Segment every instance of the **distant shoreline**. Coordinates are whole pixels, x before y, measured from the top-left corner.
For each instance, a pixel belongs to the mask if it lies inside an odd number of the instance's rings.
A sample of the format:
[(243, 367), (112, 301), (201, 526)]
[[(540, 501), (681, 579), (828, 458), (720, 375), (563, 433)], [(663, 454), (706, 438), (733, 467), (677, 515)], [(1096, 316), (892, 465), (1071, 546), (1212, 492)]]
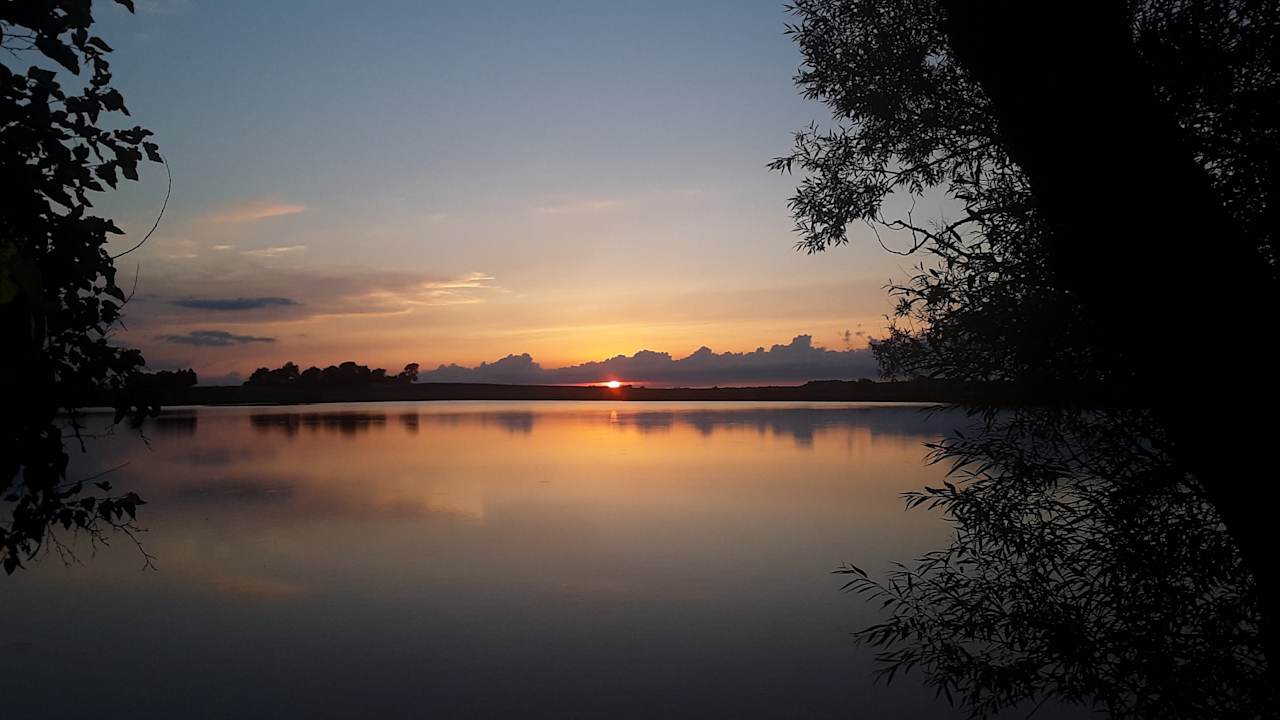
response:
[(904, 402), (949, 403), (959, 400), (962, 389), (953, 384), (926, 380), (908, 381), (816, 381), (797, 386), (726, 387), (702, 388), (669, 388), (538, 385), (521, 385), (466, 383), (422, 383), (356, 387), (303, 387), (252, 385), (228, 386), (194, 386), (166, 394), (159, 404), (216, 406), (233, 405), (283, 405), (325, 403), (457, 400), (535, 400), (652, 402), (657, 401), (781, 401), (838, 402)]

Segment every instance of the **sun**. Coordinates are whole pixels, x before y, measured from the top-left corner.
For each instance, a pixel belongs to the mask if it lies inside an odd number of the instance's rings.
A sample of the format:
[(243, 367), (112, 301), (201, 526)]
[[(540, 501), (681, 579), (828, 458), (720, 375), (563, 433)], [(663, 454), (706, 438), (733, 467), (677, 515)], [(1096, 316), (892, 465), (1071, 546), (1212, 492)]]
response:
[(616, 380), (613, 380), (603, 383), (605, 387), (612, 389), (617, 389), (621, 387), (622, 383)]

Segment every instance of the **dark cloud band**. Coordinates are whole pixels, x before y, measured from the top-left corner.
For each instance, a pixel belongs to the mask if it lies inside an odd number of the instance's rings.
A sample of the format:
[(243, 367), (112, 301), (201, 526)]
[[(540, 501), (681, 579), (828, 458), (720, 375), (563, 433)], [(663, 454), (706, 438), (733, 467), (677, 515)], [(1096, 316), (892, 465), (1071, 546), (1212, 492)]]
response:
[(258, 309), (274, 306), (295, 306), (301, 304), (291, 298), (281, 297), (238, 297), (236, 298), (184, 298), (172, 301), (172, 304), (185, 308), (221, 311), (236, 311)]
[(272, 337), (263, 337), (244, 335), (236, 335), (225, 331), (203, 330), (201, 331), (192, 331), (185, 335), (169, 335), (159, 336), (158, 339), (166, 342), (203, 347), (222, 347), (255, 343), (273, 343), (277, 340)]

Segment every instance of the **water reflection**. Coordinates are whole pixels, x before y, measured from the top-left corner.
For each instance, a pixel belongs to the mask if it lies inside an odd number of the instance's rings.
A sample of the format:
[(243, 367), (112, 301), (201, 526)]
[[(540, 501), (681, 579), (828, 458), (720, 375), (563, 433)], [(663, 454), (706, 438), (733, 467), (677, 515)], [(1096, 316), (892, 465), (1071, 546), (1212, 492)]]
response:
[[(146, 497), (147, 547), (157, 556), (158, 572), (139, 573), (136, 555), (125, 546), (108, 548), (83, 566), (65, 568), (51, 561), (8, 581), (0, 612), (25, 619), (8, 632), (23, 652), (0, 649), (0, 678), (23, 678), (23, 692), (6, 694), (7, 717), (71, 717), (147, 680), (127, 697), (130, 717), (176, 717), (196, 706), (209, 717), (350, 716), (835, 717), (857, 708), (871, 716), (953, 717), (956, 712), (909, 687), (872, 685), (870, 656), (848, 641), (848, 633), (874, 620), (874, 611), (837, 592), (829, 570), (846, 557), (897, 559), (941, 544), (946, 530), (926, 513), (902, 514), (898, 493), (937, 481), (941, 472), (922, 463), (921, 444), (946, 432), (957, 420), (911, 407), (562, 403), (394, 404), (191, 410), (155, 425), (190, 428), (188, 435), (150, 433), (150, 446), (123, 432), (100, 442), (72, 468), (73, 476), (128, 462), (113, 482)], [(68, 664), (110, 657), (68, 686)]]
[(169, 411), (155, 417), (147, 418), (143, 424), (143, 429), (145, 433), (157, 435), (166, 435), (187, 436), (194, 435), (198, 426), (198, 414), (193, 410), (181, 410), (177, 411)]
[(386, 414), (360, 411), (347, 412), (270, 413), (249, 415), (249, 421), (253, 428), (261, 432), (279, 431), (290, 437), (302, 431), (322, 431), (351, 435), (386, 426)]
[[(475, 409), (467, 411), (395, 412), (400, 425), (409, 432), (417, 432), (420, 428), (477, 426), (481, 429), (495, 427), (513, 434), (530, 435), (539, 420), (546, 422), (606, 423), (615, 429), (652, 433), (668, 433), (678, 426), (693, 429), (705, 437), (719, 431), (749, 431), (759, 435), (788, 436), (800, 446), (812, 446), (816, 432), (854, 428), (886, 435), (915, 435), (950, 427), (952, 419), (931, 420), (929, 406), (912, 404), (818, 407), (688, 407), (658, 410), (636, 409), (632, 406), (612, 407), (606, 412), (589, 409), (557, 410), (541, 414), (528, 410), (497, 410)], [(253, 429), (265, 433), (279, 432), (291, 436), (303, 431), (338, 433), (348, 435), (387, 428), (389, 414), (383, 411), (359, 409), (355, 410), (295, 412), (268, 410), (248, 415)]]
[(935, 689), (962, 702), (978, 717), (991, 717), (1012, 708), (1027, 711), (1052, 703), (1087, 707), (1114, 718), (1273, 717), (1277, 707), (1274, 678), (1267, 673), (1256, 584), (1212, 503), (1193, 478), (1162, 452), (1166, 445), (1151, 417), (1136, 412), (1072, 413), (1025, 410), (994, 419), (989, 427), (950, 439), (938, 448), (942, 460), (959, 464), (954, 481), (912, 494), (910, 504), (943, 508), (956, 529), (950, 541), (883, 579), (850, 567), (851, 589), (890, 611), (888, 619), (858, 633), (863, 642), (880, 649), (881, 673), (918, 672)]

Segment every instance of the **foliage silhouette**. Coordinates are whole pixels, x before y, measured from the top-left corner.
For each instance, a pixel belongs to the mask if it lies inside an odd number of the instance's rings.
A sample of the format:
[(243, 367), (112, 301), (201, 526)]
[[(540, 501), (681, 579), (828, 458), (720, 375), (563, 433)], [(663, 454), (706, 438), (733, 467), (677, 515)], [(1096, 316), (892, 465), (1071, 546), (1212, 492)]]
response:
[[(121, 178), (137, 181), (140, 162), (163, 160), (145, 128), (106, 129), (112, 114), (129, 115), (120, 92), (111, 86), (107, 42), (89, 33), (93, 21), (90, 0), (69, 0), (62, 2), (6, 3), (0, 9), (0, 43), (5, 51), (0, 70), (0, 164), (5, 189), (0, 204), (0, 331), (5, 346), (0, 377), (6, 404), (0, 436), (0, 491), (7, 519), (0, 523), (0, 563), (10, 574), (48, 546), (69, 553), (53, 529), (88, 533), (94, 542), (107, 542), (110, 527), (129, 533), (140, 498), (131, 493), (116, 497), (83, 494), (88, 479), (68, 479), (61, 412), (70, 417), (70, 431), (79, 438), (78, 404), (89, 398), (112, 395), (118, 422), (127, 416), (137, 419), (155, 410), (144, 401), (130, 400), (126, 389), (144, 363), (140, 352), (111, 345), (108, 338), (129, 296), (118, 284), (113, 259), (106, 251), (107, 235), (122, 233), (110, 220), (90, 215), (90, 193), (116, 187)], [(87, 78), (80, 90), (65, 89), (58, 73)], [(111, 489), (106, 481), (92, 483), (104, 493)], [(24, 72), (12, 67), (18, 63), (33, 62)], [(131, 0), (116, 0), (132, 12)]]
[[(876, 346), (883, 370), (893, 376), (927, 375), (973, 381), (1008, 380), (1057, 401), (1102, 384), (1118, 394), (1127, 380), (1100, 355), (1099, 340), (1078, 297), (1067, 291), (1056, 258), (1075, 238), (1056, 240), (1026, 173), (1013, 156), (1001, 114), (952, 50), (940, 3), (881, 0), (805, 0), (792, 6), (801, 21), (789, 28), (806, 59), (797, 81), (806, 97), (826, 102), (838, 124), (834, 129), (811, 128), (796, 134), (793, 152), (770, 163), (775, 170), (805, 173), (791, 204), (802, 249), (813, 253), (847, 242), (847, 226), (859, 222), (909, 239), (899, 252), (925, 256), (910, 281), (890, 288), (899, 301), (889, 340)], [(1248, 3), (1217, 3), (1135, 2), (1131, 27), (1156, 91), (1185, 133), (1186, 154), (1198, 160), (1231, 215), (1263, 258), (1275, 258), (1276, 162), (1280, 147), (1274, 128), (1280, 77), (1270, 56), (1280, 25), (1273, 3), (1263, 4), (1270, 12), (1251, 11)], [(962, 205), (961, 217), (929, 223), (911, 213), (886, 214), (887, 201), (943, 191)], [(1078, 214), (1099, 226), (1109, 219), (1096, 196), (1093, 203), (1075, 208)], [(1126, 168), (1122, 190), (1129, 198), (1134, 170)], [(1127, 372), (1147, 378), (1154, 369), (1139, 366)], [(1115, 298), (1115, 275), (1104, 275)], [(1274, 282), (1275, 260), (1265, 263)], [(1123, 302), (1149, 302), (1127, 294)], [(1167, 291), (1153, 300), (1171, 302)], [(1242, 263), (1240, 272), (1263, 263)], [(1104, 260), (1089, 248), (1094, 264)], [(1098, 175), (1087, 163), (1082, 172)]]
[(149, 406), (159, 406), (176, 403), (182, 396), (183, 391), (198, 384), (198, 377), (195, 371), (191, 369), (172, 371), (161, 371), (149, 373), (137, 373), (130, 378), (125, 393), (136, 402), (141, 402)]
[[(1043, 697), (1094, 703), (1116, 715), (1274, 712), (1253, 684), (1263, 657), (1280, 658), (1271, 512), (1249, 491), (1272, 472), (1265, 455), (1241, 446), (1242, 419), (1274, 426), (1251, 411), (1277, 398), (1277, 382), (1257, 351), (1185, 339), (1190, 328), (1244, 341), (1266, 322), (1277, 293), (1276, 203), (1280, 80), (1274, 49), (1280, 41), (1280, 10), (1274, 2), (1155, 0), (1104, 5), (960, 1), (798, 0), (791, 32), (805, 56), (798, 86), (832, 110), (834, 130), (812, 126), (796, 135), (793, 152), (772, 162), (773, 169), (804, 174), (791, 204), (802, 249), (815, 253), (846, 242), (850, 223), (867, 222), (889, 250), (922, 257), (910, 280), (890, 287), (898, 306), (887, 338), (874, 347), (884, 373), (1016, 385), (1012, 414), (975, 404), (987, 421), (984, 432), (937, 448), (938, 459), (953, 461), (970, 479), (933, 497), (957, 525), (954, 546), (878, 584), (859, 575), (854, 588), (882, 593), (895, 609), (894, 620), (861, 636), (886, 648), (888, 668), (922, 665), (937, 688), (959, 693), (977, 715)], [(959, 216), (920, 221), (912, 210), (890, 211), (940, 193), (960, 206)], [(1225, 367), (1249, 378), (1247, 397), (1224, 396), (1210, 383), (1185, 381)], [(1180, 588), (1198, 569), (1209, 576), (1230, 575), (1203, 597), (1215, 611), (1203, 614)], [(1120, 672), (1108, 652), (1153, 666), (1176, 661), (1186, 666)], [(1194, 517), (1198, 532), (1173, 533), (1154, 520)], [(1170, 556), (1183, 564), (1168, 570), (1142, 565), (1143, 553)], [(1078, 614), (1102, 607), (1121, 619), (1103, 627)], [(978, 612), (983, 594), (1008, 601), (995, 615)], [(1052, 534), (1061, 530), (1096, 552), (1077, 552)], [(1244, 618), (1239, 635), (1216, 623), (1233, 612)], [(1179, 644), (1185, 626), (1204, 636), (1208, 645)], [(1151, 582), (1171, 590), (1167, 605), (1144, 590)], [(1033, 558), (1067, 574), (1040, 578)], [(1062, 617), (1017, 612), (1049, 603)], [(1143, 602), (1165, 626), (1141, 624)], [(1089, 459), (1064, 469), (1062, 452)], [(1101, 626), (1112, 646), (1089, 644)], [(1151, 516), (1133, 497), (1170, 512)], [(1249, 652), (1216, 652), (1240, 642)]]
[(349, 360), (336, 366), (329, 366), (323, 369), (313, 366), (302, 372), (294, 362), (288, 362), (276, 369), (260, 368), (254, 371), (244, 385), (251, 386), (272, 386), (324, 388), (335, 387), (351, 388), (384, 385), (410, 384), (417, 379), (419, 366), (416, 362), (405, 366), (403, 371), (393, 376), (388, 376), (385, 369), (372, 369)]

